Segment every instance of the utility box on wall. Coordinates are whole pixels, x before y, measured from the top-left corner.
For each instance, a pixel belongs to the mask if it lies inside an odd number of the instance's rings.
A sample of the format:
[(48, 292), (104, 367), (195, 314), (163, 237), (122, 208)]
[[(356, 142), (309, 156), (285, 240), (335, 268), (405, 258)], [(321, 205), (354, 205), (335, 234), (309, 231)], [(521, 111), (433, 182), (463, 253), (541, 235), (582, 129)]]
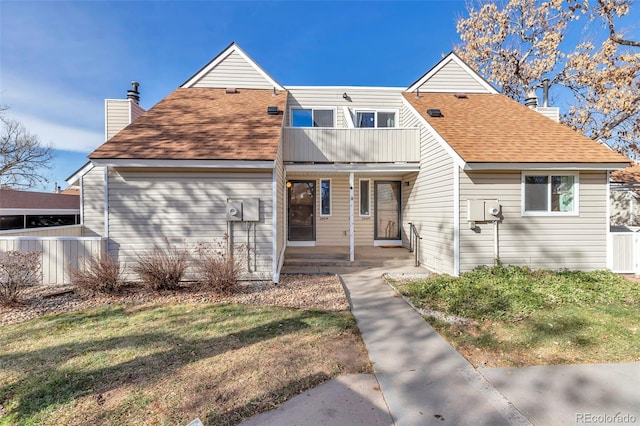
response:
[(232, 202), (227, 202), (226, 211), (226, 221), (242, 221), (243, 215), (243, 203), (238, 201), (234, 201)]
[(260, 202), (259, 198), (250, 198), (248, 199), (244, 199), (242, 203), (243, 205), (243, 213), (242, 220), (248, 222), (258, 222), (260, 218), (259, 215), (259, 206)]
[(467, 202), (468, 222), (486, 222), (499, 220), (500, 212), (501, 214), (501, 206), (497, 200), (486, 200), (468, 199)]

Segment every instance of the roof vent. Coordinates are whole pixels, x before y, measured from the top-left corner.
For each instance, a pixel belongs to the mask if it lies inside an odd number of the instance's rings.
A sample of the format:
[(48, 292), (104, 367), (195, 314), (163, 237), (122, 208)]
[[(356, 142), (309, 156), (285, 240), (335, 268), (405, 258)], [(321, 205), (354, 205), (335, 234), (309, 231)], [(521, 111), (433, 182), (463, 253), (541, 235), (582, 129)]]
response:
[(459, 99), (467, 99), (468, 97), (466, 93), (458, 92), (459, 93), (455, 93), (454, 96)]
[(238, 93), (237, 89), (235, 88), (226, 88), (226, 89), (225, 93), (228, 94), (233, 94)]
[(278, 106), (268, 106), (267, 109), (267, 114), (270, 115), (278, 115), (279, 113)]
[(429, 109), (428, 108), (427, 113), (430, 117), (443, 117), (443, 115), (440, 109)]
[(136, 81), (131, 81), (132, 89), (127, 90), (127, 99), (132, 100), (134, 103), (139, 104), (140, 96), (140, 92), (139, 94), (138, 88), (140, 84)]

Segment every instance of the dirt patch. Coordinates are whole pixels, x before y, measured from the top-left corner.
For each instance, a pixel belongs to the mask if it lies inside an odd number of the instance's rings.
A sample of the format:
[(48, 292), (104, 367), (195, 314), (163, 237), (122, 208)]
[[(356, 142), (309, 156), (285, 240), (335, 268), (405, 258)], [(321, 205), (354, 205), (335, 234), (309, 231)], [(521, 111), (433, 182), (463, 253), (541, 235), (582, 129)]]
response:
[(244, 286), (241, 292), (232, 296), (220, 296), (199, 288), (195, 285), (187, 284), (181, 289), (173, 291), (153, 291), (139, 287), (127, 287), (121, 294), (85, 296), (77, 294), (71, 286), (49, 285), (34, 286), (26, 289), (21, 295), (22, 304), (12, 307), (0, 306), (0, 325), (18, 323), (42, 316), (79, 310), (111, 304), (128, 304), (143, 310), (145, 305), (188, 303), (238, 303), (252, 305), (263, 305), (336, 311), (344, 311), (350, 309), (339, 277), (332, 275), (284, 275), (278, 285), (271, 283), (258, 283)]

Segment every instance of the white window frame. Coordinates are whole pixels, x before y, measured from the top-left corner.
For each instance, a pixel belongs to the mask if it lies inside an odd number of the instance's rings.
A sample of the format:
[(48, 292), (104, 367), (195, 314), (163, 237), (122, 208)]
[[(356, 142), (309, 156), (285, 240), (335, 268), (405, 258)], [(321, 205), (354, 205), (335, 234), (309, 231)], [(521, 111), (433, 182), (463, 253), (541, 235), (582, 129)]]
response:
[[(362, 179), (359, 179), (358, 192), (358, 212), (360, 217), (371, 217), (371, 179), (368, 178), (364, 179), (360, 178)], [(361, 195), (362, 191), (362, 187), (361, 185), (363, 181), (368, 181), (368, 214), (362, 214), (361, 203), (362, 200)]]
[[(374, 128), (379, 129), (395, 129), (399, 128), (399, 109), (394, 109), (364, 108), (358, 108), (354, 109), (353, 118), (355, 128), (367, 128), (365, 127), (358, 127), (357, 118), (357, 112), (367, 112), (374, 113)], [(393, 127), (378, 127), (378, 112), (387, 113), (393, 113), (395, 118), (394, 122), (395, 126)]]
[(297, 106), (288, 108), (290, 109), (289, 119), (289, 127), (293, 127), (293, 114), (294, 110), (312, 110), (312, 123), (313, 121), (313, 111), (318, 110), (332, 111), (333, 115), (333, 127), (306, 127), (298, 126), (294, 128), (337, 128), (337, 107), (333, 107), (327, 106), (324, 107), (320, 106), (311, 107)]
[[(321, 217), (330, 217), (332, 214), (333, 209), (332, 208), (332, 204), (333, 198), (332, 194), (333, 190), (332, 179), (330, 178), (321, 178), (323, 179), (319, 179), (319, 185), (320, 193), (319, 202), (320, 200), (319, 207), (319, 212)], [(322, 206), (323, 208), (322, 185), (323, 181), (328, 181), (329, 183), (329, 213), (327, 214), (323, 214), (323, 211)]]
[[(524, 216), (573, 216), (571, 217), (579, 216), (579, 195), (580, 191), (579, 176), (579, 172), (563, 171), (523, 171), (521, 175), (521, 215)], [(570, 212), (561, 212), (551, 211), (551, 200), (552, 178), (554, 176), (574, 176), (574, 201), (574, 210)], [(547, 200), (548, 211), (525, 211), (526, 199), (526, 187), (525, 182), (527, 176), (544, 176), (548, 177)]]

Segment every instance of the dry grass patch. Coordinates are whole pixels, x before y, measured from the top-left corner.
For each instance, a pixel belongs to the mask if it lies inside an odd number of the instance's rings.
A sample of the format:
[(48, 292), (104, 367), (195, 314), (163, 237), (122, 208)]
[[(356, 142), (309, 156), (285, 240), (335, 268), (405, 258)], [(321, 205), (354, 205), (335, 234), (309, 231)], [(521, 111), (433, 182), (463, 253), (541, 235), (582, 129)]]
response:
[(370, 372), (368, 360), (352, 316), (347, 312), (338, 313), (284, 308), (235, 305), (206, 305), (185, 304), (176, 306), (152, 306), (132, 308), (118, 305), (36, 319), (20, 324), (4, 326), (0, 332), (0, 396), (5, 424), (184, 424), (198, 416), (208, 424), (236, 424), (254, 414), (274, 407), (289, 398), (342, 373)]
[(51, 288), (29, 289), (25, 305), (0, 310), (0, 386), (0, 424), (185, 424), (197, 416), (210, 425), (236, 424), (254, 414), (274, 407), (293, 396), (342, 373), (371, 372), (371, 367), (339, 280), (331, 276), (286, 276), (279, 286), (264, 284), (247, 288), (238, 295), (222, 297), (194, 288), (184, 288), (179, 291), (126, 291), (120, 295), (104, 295), (88, 298), (69, 293), (42, 299), (42, 292), (50, 292)]

